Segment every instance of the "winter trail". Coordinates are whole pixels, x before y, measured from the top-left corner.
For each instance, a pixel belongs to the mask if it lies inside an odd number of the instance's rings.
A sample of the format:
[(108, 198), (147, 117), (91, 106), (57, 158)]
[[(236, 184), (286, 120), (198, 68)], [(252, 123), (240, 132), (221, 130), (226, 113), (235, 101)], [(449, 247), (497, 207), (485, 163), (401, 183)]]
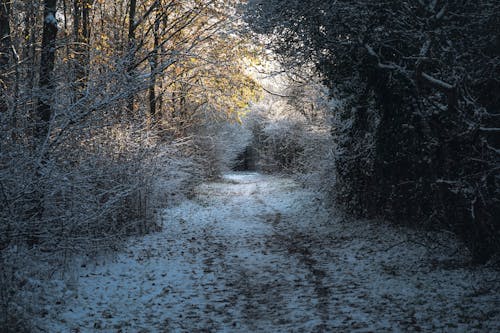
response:
[(198, 187), (194, 198), (164, 211), (163, 231), (131, 241), (126, 250), (110, 261), (89, 263), (79, 272), (78, 287), (64, 304), (58, 305), (43, 325), (48, 332), (348, 332), (440, 331), (471, 331), (496, 328), (500, 321), (497, 303), (498, 281), (494, 281), (495, 272), (485, 269), (478, 275), (459, 261), (453, 262), (429, 252), (427, 248), (411, 242), (397, 246), (408, 234), (405, 230), (359, 221), (348, 222), (332, 217), (317, 194), (304, 189), (290, 179), (250, 173), (235, 173), (224, 176), (220, 181), (204, 184)]

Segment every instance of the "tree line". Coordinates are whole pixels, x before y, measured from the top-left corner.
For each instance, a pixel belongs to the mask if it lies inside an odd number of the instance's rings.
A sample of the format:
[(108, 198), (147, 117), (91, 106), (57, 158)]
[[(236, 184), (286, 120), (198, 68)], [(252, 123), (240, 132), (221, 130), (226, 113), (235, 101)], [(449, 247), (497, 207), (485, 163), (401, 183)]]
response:
[(118, 1), (92, 0), (0, 0), (0, 331), (22, 331), (18, 323), (31, 313), (21, 296), (20, 281), (41, 276), (63, 262), (72, 254), (112, 246), (126, 235), (143, 233), (157, 228), (156, 210), (191, 190), (196, 183), (216, 172), (215, 146), (207, 137), (213, 129), (212, 124), (219, 120), (239, 121), (248, 103), (259, 95), (258, 84), (246, 74), (242, 59), (253, 56), (254, 50), (240, 31), (242, 22), (236, 17), (242, 3), (231, 0), (140, 0)]
[[(128, 154), (142, 156), (148, 143), (166, 142), (189, 137), (200, 132), (200, 128), (213, 119), (230, 119), (238, 121), (248, 103), (258, 95), (258, 85), (244, 71), (241, 59), (252, 56), (252, 49), (240, 33), (240, 23), (235, 16), (239, 1), (221, 0), (200, 1), (148, 0), (144, 1), (38, 0), (18, 1), (2, 0), (0, 6), (0, 119), (3, 130), (1, 136), (1, 172), (3, 229), (18, 220), (32, 220), (35, 226), (46, 212), (46, 195), (42, 182), (52, 178), (58, 171), (77, 172), (82, 161), (90, 157), (107, 160), (104, 151), (113, 156), (110, 160), (129, 158)], [(18, 176), (32, 182), (19, 187), (14, 171), (21, 172)], [(0, 241), (2, 247), (9, 246), (8, 236)], [(140, 142), (146, 134), (149, 138), (141, 147)], [(132, 153), (134, 144), (139, 150)]]

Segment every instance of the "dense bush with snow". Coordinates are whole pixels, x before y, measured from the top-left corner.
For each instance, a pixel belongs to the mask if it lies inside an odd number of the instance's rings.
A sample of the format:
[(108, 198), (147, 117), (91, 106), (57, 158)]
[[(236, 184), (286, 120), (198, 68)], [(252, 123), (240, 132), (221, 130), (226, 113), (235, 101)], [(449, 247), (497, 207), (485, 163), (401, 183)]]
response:
[(353, 213), (365, 216), (380, 216), (396, 221), (452, 230), (465, 240), (478, 261), (484, 261), (500, 250), (499, 131), (500, 84), (497, 79), (500, 73), (500, 40), (496, 32), (500, 23), (500, 8), (497, 1), (377, 1), (259, 1), (250, 1), (247, 20), (257, 32), (265, 34), (269, 44), (291, 68), (312, 63), (333, 95), (344, 102), (335, 111), (335, 127), (332, 133), (339, 150), (335, 162), (337, 177), (337, 201)]
[(48, 0), (13, 1), (0, 0), (0, 332), (20, 332), (39, 304), (25, 294), (47, 284), (52, 274), (63, 273), (65, 262), (94, 251), (115, 248), (127, 237), (157, 230), (157, 210), (193, 195), (193, 188), (202, 180), (216, 176), (247, 143), (235, 136), (230, 151), (224, 152), (221, 147), (230, 143), (213, 139), (219, 129), (213, 123), (239, 119), (247, 105), (258, 96), (258, 84), (243, 72), (242, 60), (250, 54), (249, 44), (241, 36), (234, 16), (237, 3), (229, 2), (182, 1), (110, 2), (83, 0), (68, 1)]
[(292, 174), (313, 186), (328, 190), (328, 185), (333, 186), (334, 180), (331, 176), (331, 163), (333, 159), (334, 146), (331, 139), (331, 128), (330, 111), (337, 101), (328, 98), (328, 91), (311, 71), (306, 68), (293, 74), (285, 74), (283, 69), (276, 60), (269, 58), (266, 66), (259, 67), (260, 78), (265, 90), (262, 100), (253, 104), (248, 115), (244, 120), (244, 128), (252, 133), (251, 149), (245, 152), (252, 162), (253, 168), (264, 172), (274, 172)]
[[(207, 153), (192, 139), (169, 142), (160, 141), (144, 128), (123, 127), (118, 124), (108, 127), (96, 128), (90, 123), (81, 123), (58, 144), (50, 147), (45, 157), (41, 158), (37, 149), (13, 139), (17, 131), (23, 131), (23, 127), (10, 128), (0, 134), (0, 182), (1, 186), (0, 221), (0, 322), (18, 332), (30, 314), (39, 311), (34, 300), (31, 306), (24, 296), (36, 294), (39, 288), (54, 272), (64, 270), (64, 262), (76, 254), (82, 255), (118, 246), (122, 239), (131, 235), (143, 234), (157, 229), (156, 210), (189, 195), (193, 187), (205, 178)], [(0, 113), (2, 125), (9, 123), (9, 119)]]

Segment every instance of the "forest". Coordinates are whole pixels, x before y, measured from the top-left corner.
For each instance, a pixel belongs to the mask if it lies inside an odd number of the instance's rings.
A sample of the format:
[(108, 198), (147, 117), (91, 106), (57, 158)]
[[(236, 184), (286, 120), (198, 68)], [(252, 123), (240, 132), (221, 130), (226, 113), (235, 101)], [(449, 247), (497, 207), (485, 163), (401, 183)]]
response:
[[(47, 324), (56, 316), (51, 303), (64, 306), (69, 298), (78, 298), (79, 269), (133, 247), (128, 242), (160, 235), (183, 237), (170, 221), (190, 229), (189, 239), (160, 251), (186, 252), (192, 242), (210, 240), (206, 230), (218, 230), (203, 217), (219, 203), (207, 199), (222, 196), (237, 208), (252, 209), (247, 214), (214, 216), (214, 220), (241, 221), (241, 237), (254, 231), (249, 215), (274, 229), (263, 252), (272, 252), (283, 242), (289, 255), (312, 274), (309, 281), (320, 303), (333, 297), (333, 287), (326, 287), (330, 270), (320, 267), (320, 243), (334, 250), (341, 233), (350, 229), (347, 238), (360, 245), (373, 227), (392, 235), (382, 240), (387, 253), (401, 247), (447, 257), (446, 263), (461, 262), (460, 274), (483, 276), (487, 287), (475, 286), (474, 295), (482, 298), (472, 312), (463, 326), (424, 326), (417, 317), (399, 326), (367, 326), (368, 331), (391, 329), (406, 331), (494, 331), (500, 327), (500, 311), (493, 309), (500, 296), (498, 275), (500, 250), (500, 2), (495, 0), (406, 0), (402, 1), (344, 0), (121, 0), (0, 0), (0, 332), (212, 332), (223, 331), (252, 332), (308, 331), (312, 332), (353, 331), (358, 323), (335, 323), (332, 308), (316, 308), (320, 322), (303, 326), (279, 313), (270, 326), (251, 324), (251, 316), (265, 318), (267, 311), (244, 309), (248, 324), (205, 321), (217, 316), (210, 312), (201, 317), (165, 320), (163, 329), (154, 326), (109, 326), (97, 321), (87, 326), (66, 320), (62, 327)], [(76, 292), (74, 297), (49, 298), (57, 288)], [(262, 301), (256, 287), (251, 295), (239, 289), (249, 303)], [(207, 253), (220, 253), (222, 246), (203, 243)], [(225, 223), (216, 239), (226, 238), (233, 228)], [(252, 284), (251, 274), (239, 271), (237, 280)], [(230, 275), (231, 260), (216, 267)], [(344, 222), (325, 230), (322, 220)], [(406, 235), (429, 235), (424, 240), (405, 240)], [(219, 257), (207, 257), (211, 273)], [(105, 319), (119, 317), (105, 309), (100, 312)], [(183, 214), (195, 208), (196, 220)], [(405, 267), (412, 259), (396, 258)], [(278, 196), (290, 204), (284, 209)], [(259, 265), (259, 274), (271, 273)], [(456, 282), (461, 276), (447, 276)], [(185, 262), (198, 258), (194, 253)], [(247, 239), (263, 237), (258, 233)]]

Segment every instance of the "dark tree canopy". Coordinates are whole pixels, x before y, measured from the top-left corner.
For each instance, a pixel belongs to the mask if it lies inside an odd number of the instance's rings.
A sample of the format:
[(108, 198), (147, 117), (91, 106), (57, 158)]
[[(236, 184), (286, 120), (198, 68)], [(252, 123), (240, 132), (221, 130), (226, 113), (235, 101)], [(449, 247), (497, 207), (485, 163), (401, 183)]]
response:
[(378, 216), (438, 228), (445, 227), (454, 230), (466, 240), (478, 260), (484, 260), (500, 247), (499, 151), (500, 147), (500, 3), (496, 1), (439, 1), (433, 0), (405, 1), (338, 0), (332, 1), (256, 1), (250, 1), (247, 20), (256, 32), (267, 35), (269, 46), (282, 56), (283, 62), (294, 66), (312, 63), (334, 96), (344, 99), (343, 107), (336, 111), (336, 129), (333, 134), (342, 151), (336, 161), (338, 201), (353, 213), (366, 216)]

